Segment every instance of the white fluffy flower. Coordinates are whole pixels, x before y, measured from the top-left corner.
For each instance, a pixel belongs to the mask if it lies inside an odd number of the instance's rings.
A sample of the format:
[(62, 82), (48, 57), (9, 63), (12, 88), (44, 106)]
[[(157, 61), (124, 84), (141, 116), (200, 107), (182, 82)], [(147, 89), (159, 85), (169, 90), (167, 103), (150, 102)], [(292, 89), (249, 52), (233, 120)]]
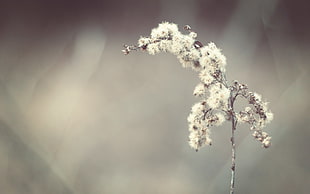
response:
[(178, 40), (179, 44), (180, 44), (184, 47), (183, 48), (188, 50), (189, 49), (193, 48), (194, 46), (195, 39), (187, 35), (180, 35), (179, 38), (179, 42)]
[(216, 114), (217, 120), (215, 123), (216, 126), (219, 126), (226, 120), (224, 115), (222, 113), (218, 113)]
[(189, 145), (196, 150), (196, 151), (203, 146), (208, 144), (211, 145), (210, 132), (209, 128), (207, 128), (207, 124), (205, 120), (203, 119), (206, 112), (206, 108), (205, 104), (207, 104), (203, 101), (204, 102), (200, 102), (193, 105), (192, 108), (190, 115), (188, 116), (189, 130), (190, 133), (189, 138)]
[(197, 38), (197, 33), (195, 32), (190, 32), (189, 35), (191, 37), (194, 39)]
[(254, 92), (253, 95), (255, 99), (257, 102), (261, 102), (262, 98), (263, 97), (259, 94)]
[(159, 25), (158, 27), (153, 29), (151, 33), (151, 37), (154, 38), (158, 39), (165, 38), (169, 37), (170, 36), (173, 34), (178, 32), (178, 28), (176, 24), (165, 22), (164, 22), (160, 24)]
[(257, 129), (252, 133), (254, 134), (252, 134), (255, 139), (261, 142), (263, 147), (266, 148), (270, 147), (271, 145), (271, 138), (266, 132), (262, 132), (262, 130), (261, 129)]
[(205, 102), (201, 102), (194, 104), (192, 107), (191, 112), (188, 117), (187, 119), (190, 126), (191, 125), (196, 125), (197, 127), (197, 123), (201, 124), (201, 121), (200, 120), (202, 116), (203, 115), (206, 108), (205, 106)]
[(151, 39), (147, 37), (140, 37), (140, 39), (138, 41), (138, 46), (141, 47), (147, 45), (151, 43)]
[(200, 66), (196, 66), (195, 62), (198, 62), (199, 60), (199, 51), (195, 50), (197, 49), (192, 48), (192, 49), (182, 53), (177, 56), (177, 57), (184, 68), (190, 67), (194, 70), (200, 70)]
[(177, 33), (172, 37), (171, 46), (171, 52), (175, 55), (179, 55), (181, 53), (186, 51), (186, 49), (184, 45), (183, 44), (184, 40), (183, 39), (187, 36), (180, 34), (182, 33)]
[(159, 48), (164, 52), (169, 52), (171, 49), (171, 41), (169, 40), (161, 40), (159, 43)]
[(204, 109), (205, 111), (205, 102), (197, 102), (199, 103), (195, 103), (192, 107), (191, 111), (194, 113), (201, 113)]
[(267, 112), (266, 115), (266, 123), (269, 123), (273, 120), (274, 116), (272, 112)]
[(207, 85), (209, 85), (214, 81), (214, 77), (209, 73), (208, 69), (205, 69), (201, 70), (199, 74), (199, 79), (200, 77), (201, 82)]
[(267, 148), (271, 146), (271, 137), (268, 137), (266, 138), (262, 141), (263, 147)]
[[(214, 67), (211, 67), (211, 62), (212, 62), (210, 57), (207, 55), (203, 55), (199, 60), (200, 63), (202, 67), (205, 67), (203, 68), (208, 69), (209, 69)], [(205, 47), (204, 46), (201, 50), (204, 50)], [(202, 52), (204, 51), (200, 51)]]
[(160, 52), (161, 51), (159, 45), (159, 43), (151, 43), (153, 44), (149, 44), (147, 47), (147, 50), (149, 54), (154, 55)]
[(195, 95), (193, 96), (197, 96), (201, 97), (205, 95), (206, 91), (205, 85), (201, 83), (199, 83), (195, 88), (193, 94)]
[(230, 96), (230, 90), (221, 84), (219, 83), (211, 85), (210, 90), (210, 95), (208, 99), (207, 98), (207, 103), (211, 109), (218, 109), (227, 110), (228, 106), (228, 100)]
[(213, 42), (210, 42), (208, 45), (201, 48), (201, 52), (202, 56), (200, 60), (201, 65), (206, 68), (211, 70), (213, 69), (217, 70), (217, 69), (223, 72), (225, 72), (226, 61), (226, 57), (222, 54), (220, 48), (219, 50)]
[(210, 138), (210, 130), (207, 128), (205, 128), (201, 130), (191, 131), (191, 132), (189, 136), (189, 145), (197, 151), (202, 147), (206, 145), (211, 145), (212, 141)]

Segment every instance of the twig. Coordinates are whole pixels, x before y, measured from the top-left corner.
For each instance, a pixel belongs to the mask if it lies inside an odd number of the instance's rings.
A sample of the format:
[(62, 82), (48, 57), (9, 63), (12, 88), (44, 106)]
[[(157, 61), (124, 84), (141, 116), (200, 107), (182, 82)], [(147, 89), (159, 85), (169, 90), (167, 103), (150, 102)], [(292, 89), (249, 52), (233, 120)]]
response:
[(230, 190), (230, 194), (234, 194), (235, 182), (235, 175), (236, 165), (235, 161), (236, 157), (236, 152), (235, 137), (235, 133), (237, 122), (235, 117), (234, 106), (234, 102), (236, 98), (231, 95), (230, 98), (230, 109), (232, 125), (231, 138), (232, 157), (231, 160), (232, 160), (231, 167), (231, 175)]

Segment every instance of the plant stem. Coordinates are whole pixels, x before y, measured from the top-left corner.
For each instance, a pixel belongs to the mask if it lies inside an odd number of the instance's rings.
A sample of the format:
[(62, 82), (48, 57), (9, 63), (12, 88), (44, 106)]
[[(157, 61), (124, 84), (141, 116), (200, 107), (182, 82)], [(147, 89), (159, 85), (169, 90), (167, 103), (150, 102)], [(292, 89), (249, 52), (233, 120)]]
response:
[(235, 134), (236, 126), (237, 122), (236, 121), (234, 112), (234, 108), (233, 106), (235, 98), (234, 99), (231, 95), (230, 100), (231, 115), (232, 125), (231, 141), (232, 151), (232, 155), (231, 172), (231, 177), (230, 190), (230, 194), (234, 194), (235, 182), (235, 164), (236, 154), (235, 139), (234, 132)]

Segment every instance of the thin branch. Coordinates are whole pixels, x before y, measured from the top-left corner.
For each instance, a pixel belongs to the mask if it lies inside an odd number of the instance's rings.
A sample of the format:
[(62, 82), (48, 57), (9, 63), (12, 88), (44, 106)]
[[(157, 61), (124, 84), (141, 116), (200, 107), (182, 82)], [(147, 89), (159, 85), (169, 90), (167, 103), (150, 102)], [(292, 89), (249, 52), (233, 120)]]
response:
[(231, 96), (230, 99), (231, 117), (232, 124), (231, 139), (232, 156), (231, 171), (231, 177), (230, 190), (230, 194), (234, 194), (235, 182), (235, 169), (236, 163), (235, 165), (236, 153), (235, 137), (235, 133), (237, 122), (235, 117), (234, 106), (234, 102), (236, 98)]

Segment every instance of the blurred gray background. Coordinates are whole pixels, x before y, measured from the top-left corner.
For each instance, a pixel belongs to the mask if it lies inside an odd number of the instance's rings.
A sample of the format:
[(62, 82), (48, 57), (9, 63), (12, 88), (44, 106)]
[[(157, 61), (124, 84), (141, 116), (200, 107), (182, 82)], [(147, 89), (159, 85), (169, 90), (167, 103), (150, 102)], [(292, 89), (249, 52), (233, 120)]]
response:
[(273, 0), (203, 0), (153, 0), (111, 1), (101, 0), (77, 1), (52, 0), (48, 1), (32, 0), (27, 1), (1, 0), (0, 8), (0, 193), (17, 194), (108, 194), (130, 193), (135, 194), (175, 194), (203, 194), (228, 193), (230, 178), (230, 123), (212, 129), (213, 145), (196, 152), (187, 145), (188, 132), (186, 119), (192, 104), (199, 100), (192, 96), (193, 89), (198, 82), (197, 74), (189, 69), (183, 69), (174, 56), (165, 53), (154, 56), (135, 51), (128, 56), (121, 54), (122, 44), (135, 44), (141, 35), (146, 36), (162, 21), (169, 21), (179, 24), (180, 28), (188, 23), (198, 34), (198, 39), (204, 44), (212, 40), (222, 49), (228, 60), (227, 73), (228, 79), (247, 83), (250, 89), (263, 95), (270, 103), (275, 119), (266, 129), (273, 138), (273, 147), (265, 149), (251, 137), (248, 126), (240, 125), (237, 131), (236, 193), (259, 194), (290, 193), (307, 194), (310, 186), (309, 73), (310, 16), (307, 1)]

